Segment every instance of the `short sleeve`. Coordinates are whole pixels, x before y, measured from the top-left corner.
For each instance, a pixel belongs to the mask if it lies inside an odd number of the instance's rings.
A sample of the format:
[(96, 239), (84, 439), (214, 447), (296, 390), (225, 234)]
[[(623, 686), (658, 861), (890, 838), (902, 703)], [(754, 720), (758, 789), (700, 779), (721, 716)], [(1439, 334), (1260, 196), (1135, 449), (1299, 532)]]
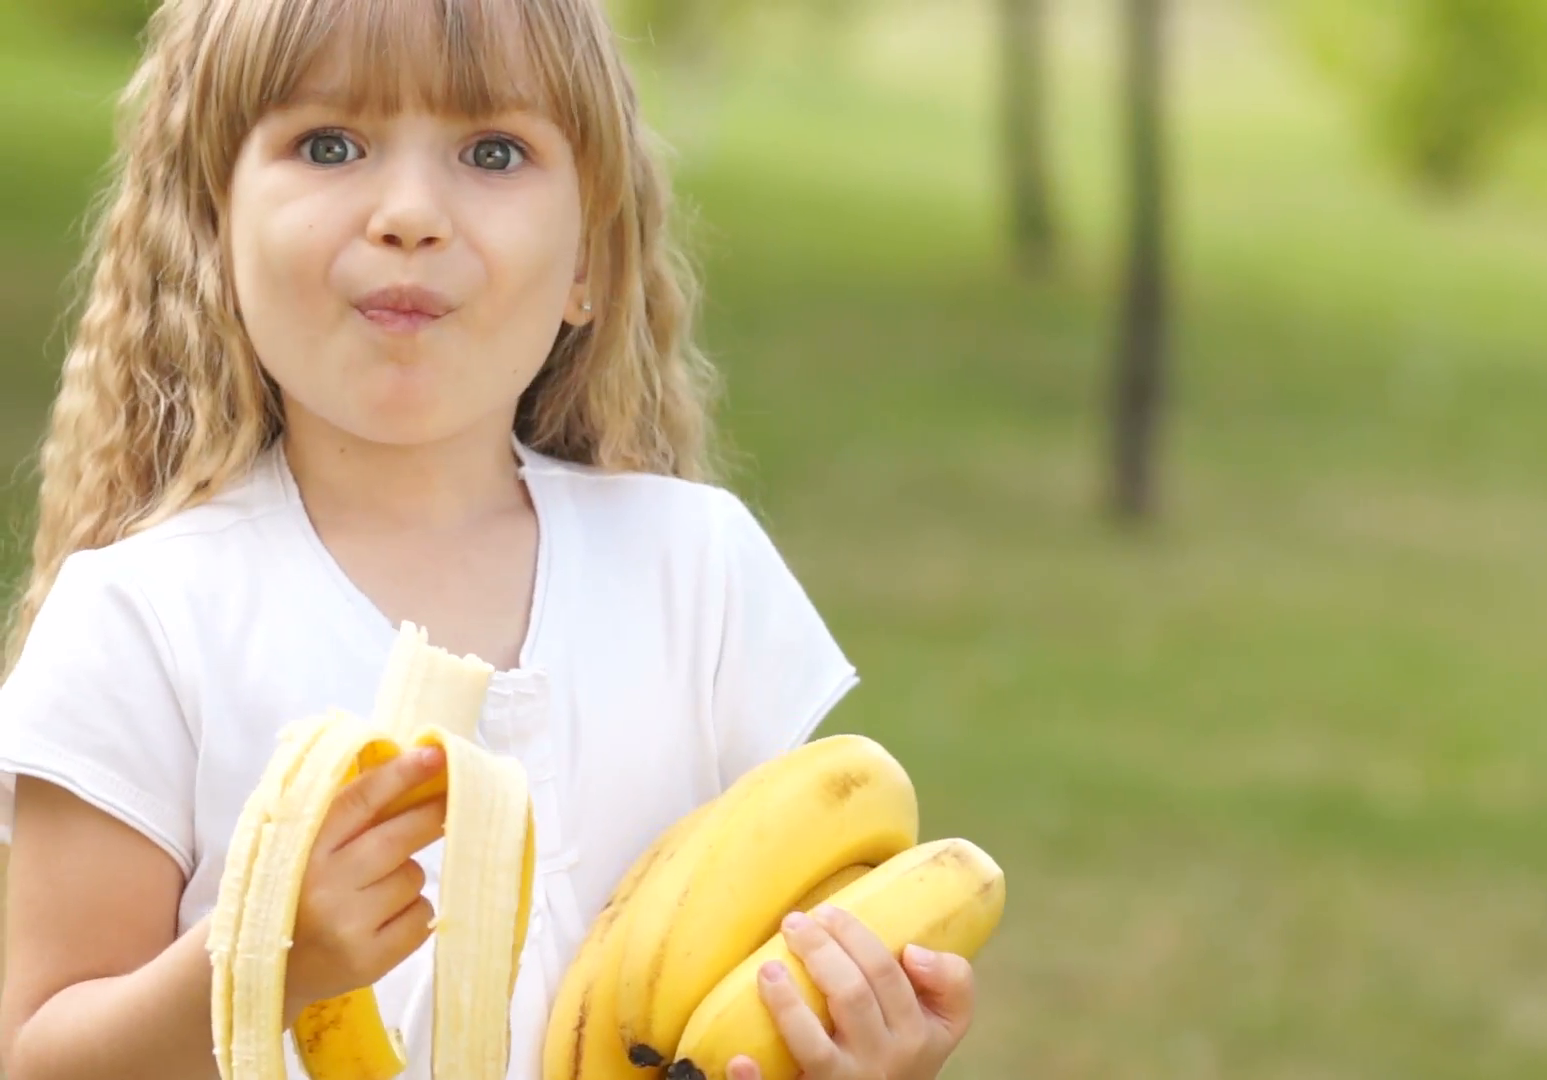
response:
[(721, 785), (726, 787), (751, 768), (805, 742), (832, 709), (858, 682), (857, 673), (770, 537), (741, 500), (725, 492), (720, 532), (723, 598), (723, 620), (713, 692), (713, 714), (718, 742)]
[(0, 839), (9, 844), (14, 817), (16, 777), (19, 773), (51, 781), (145, 834), (171, 855), (187, 875), (193, 866), (193, 795), (196, 760), (195, 744), (176, 693), (164, 636), (141, 590), (127, 574), (111, 572), (115, 561), (104, 551), (82, 551), (67, 558), (38, 613), (14, 669), (0, 686)]

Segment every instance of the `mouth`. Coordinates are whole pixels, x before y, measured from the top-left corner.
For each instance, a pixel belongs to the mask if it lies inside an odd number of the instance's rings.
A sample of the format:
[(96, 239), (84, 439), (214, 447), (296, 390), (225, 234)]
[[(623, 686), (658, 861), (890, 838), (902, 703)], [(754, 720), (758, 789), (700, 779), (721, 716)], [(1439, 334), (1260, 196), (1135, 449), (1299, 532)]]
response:
[(412, 333), (439, 320), (454, 310), (454, 305), (445, 295), (429, 288), (415, 285), (395, 285), (370, 292), (356, 299), (353, 305), (364, 318), (381, 328), (396, 333)]

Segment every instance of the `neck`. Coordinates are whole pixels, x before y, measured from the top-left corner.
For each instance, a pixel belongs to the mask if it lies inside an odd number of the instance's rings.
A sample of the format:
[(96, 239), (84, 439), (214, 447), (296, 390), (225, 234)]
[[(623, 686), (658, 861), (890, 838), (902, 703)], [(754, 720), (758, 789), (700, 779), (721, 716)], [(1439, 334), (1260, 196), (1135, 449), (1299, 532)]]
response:
[(363, 441), (311, 419), (295, 417), (283, 436), (286, 460), (312, 518), (350, 528), (433, 530), (452, 529), (524, 504), (526, 496), (507, 426), (497, 430), (477, 429), (441, 442), (400, 446)]

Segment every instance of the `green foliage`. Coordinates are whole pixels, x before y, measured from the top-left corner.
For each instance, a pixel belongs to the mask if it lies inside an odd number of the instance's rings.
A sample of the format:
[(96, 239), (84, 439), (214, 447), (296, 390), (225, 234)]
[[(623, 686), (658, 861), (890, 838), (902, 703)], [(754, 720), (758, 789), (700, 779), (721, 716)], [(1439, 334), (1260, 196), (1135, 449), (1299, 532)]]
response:
[(89, 35), (93, 37), (126, 40), (133, 39), (142, 31), (150, 13), (157, 4), (157, 0), (49, 0), (38, 8), (50, 24), (72, 35)]
[(1383, 153), (1404, 172), (1431, 187), (1454, 194), (1471, 187), (1485, 174), (1494, 154), (1532, 113), (1547, 104), (1547, 86), (1540, 57), (1547, 55), (1547, 7), (1538, 0), (1299, 0), (1290, 7), (1298, 30), (1318, 60), (1361, 105)]
[(674, 63), (697, 67), (715, 66), (763, 41), (771, 23), (787, 29), (793, 26), (811, 45), (839, 37), (871, 0), (786, 0), (774, 6), (757, 0), (606, 0), (606, 7), (617, 31), (625, 38)]
[(754, 0), (609, 0), (607, 6), (615, 26), (621, 34), (653, 50), (677, 58), (702, 56), (705, 50), (712, 50), (734, 32), (758, 6)]

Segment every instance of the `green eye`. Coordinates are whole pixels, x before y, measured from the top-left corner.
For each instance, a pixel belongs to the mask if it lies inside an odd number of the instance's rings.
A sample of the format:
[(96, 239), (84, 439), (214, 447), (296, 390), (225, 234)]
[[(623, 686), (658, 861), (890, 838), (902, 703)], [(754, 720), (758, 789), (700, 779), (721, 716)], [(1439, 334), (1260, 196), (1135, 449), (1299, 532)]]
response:
[(343, 135), (332, 133), (322, 133), (307, 138), (302, 145), (302, 154), (309, 163), (320, 165), (332, 165), (344, 163), (350, 160), (351, 143)]
[(481, 169), (505, 170), (517, 162), (518, 157), (524, 156), (520, 147), (510, 139), (482, 139), (473, 147), (471, 155), (473, 164)]

